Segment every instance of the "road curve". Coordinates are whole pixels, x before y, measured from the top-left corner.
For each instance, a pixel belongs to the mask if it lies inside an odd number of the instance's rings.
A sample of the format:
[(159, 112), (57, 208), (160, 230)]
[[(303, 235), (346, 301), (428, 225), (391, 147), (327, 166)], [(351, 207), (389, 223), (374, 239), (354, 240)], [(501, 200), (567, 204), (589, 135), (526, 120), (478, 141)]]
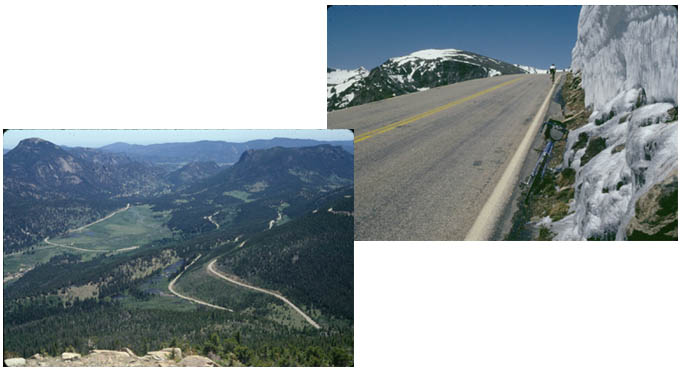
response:
[[(193, 298), (185, 296), (180, 294), (174, 290), (174, 284), (180, 277), (184, 272), (184, 271), (176, 276), (168, 285), (168, 290), (173, 294), (180, 298), (206, 306), (217, 309), (232, 312), (234, 310), (215, 305)], [(197, 258), (192, 261), (185, 269), (185, 270), (192, 266), (198, 259), (202, 256), (199, 254)]]
[(305, 313), (286, 298), (280, 294), (264, 289), (249, 285), (239, 281), (235, 280), (224, 275), (218, 272), (214, 269), (214, 265), (217, 259), (213, 259), (208, 265), (208, 269), (212, 274), (229, 282), (237, 285), (243, 287), (274, 296), (290, 306), (291, 308), (299, 314), (311, 325), (316, 329), (320, 329), (322, 327), (314, 321)]
[(327, 113), (328, 128), (349, 128), (355, 130), (355, 240), (463, 240), (489, 197), (530, 126), (531, 122), (550, 89), (551, 83), (547, 75), (509, 75), (468, 81)]

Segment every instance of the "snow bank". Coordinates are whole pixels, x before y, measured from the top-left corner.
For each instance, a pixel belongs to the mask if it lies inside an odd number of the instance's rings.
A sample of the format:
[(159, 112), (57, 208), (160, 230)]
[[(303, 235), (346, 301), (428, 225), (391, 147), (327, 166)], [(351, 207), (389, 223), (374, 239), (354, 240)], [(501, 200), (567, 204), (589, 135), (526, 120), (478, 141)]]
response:
[(649, 102), (671, 102), (677, 105), (677, 10), (672, 6), (582, 6), (579, 19), (577, 42), (572, 51), (572, 70), (581, 70), (586, 105), (597, 109), (623, 91), (638, 87), (644, 87)]
[[(581, 9), (577, 42), (572, 53), (572, 69), (581, 72), (586, 101), (594, 110), (585, 126), (570, 132), (562, 167), (576, 170), (575, 196), (570, 205), (569, 215), (557, 222), (541, 221), (556, 234), (555, 240), (581, 240), (590, 238), (625, 239), (626, 227), (635, 214), (635, 205), (638, 199), (677, 168), (677, 120), (672, 123), (668, 110), (677, 105), (677, 11), (669, 6), (585, 6)], [(596, 139), (605, 141), (605, 148), (583, 164), (587, 147), (582, 144), (586, 134), (589, 142)]]

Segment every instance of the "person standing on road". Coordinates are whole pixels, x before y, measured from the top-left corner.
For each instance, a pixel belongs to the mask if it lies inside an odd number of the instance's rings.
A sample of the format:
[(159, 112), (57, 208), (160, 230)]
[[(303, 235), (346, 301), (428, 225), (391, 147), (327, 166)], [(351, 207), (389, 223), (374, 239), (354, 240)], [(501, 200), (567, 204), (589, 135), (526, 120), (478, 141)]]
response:
[(556, 69), (554, 64), (551, 64), (549, 71), (550, 71), (551, 76), (551, 80), (554, 82), (555, 75)]

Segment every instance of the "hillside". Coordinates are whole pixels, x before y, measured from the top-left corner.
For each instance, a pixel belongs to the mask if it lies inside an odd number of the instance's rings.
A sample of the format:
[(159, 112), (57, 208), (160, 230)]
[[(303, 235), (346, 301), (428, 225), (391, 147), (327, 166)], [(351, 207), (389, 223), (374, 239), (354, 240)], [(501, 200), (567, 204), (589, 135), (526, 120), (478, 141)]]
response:
[(22, 140), (19, 145), (4, 155), (3, 180), (4, 219), (3, 248), (6, 252), (17, 250), (43, 239), (97, 219), (137, 198), (169, 190), (169, 185), (162, 177), (164, 170), (148, 164), (132, 160), (125, 155), (106, 153), (97, 150), (77, 148), (68, 151), (47, 141), (36, 138)]
[(244, 152), (237, 163), (222, 170), (213, 176), (203, 179), (178, 192), (160, 197), (152, 201), (158, 211), (172, 210), (172, 218), (168, 226), (189, 233), (204, 232), (216, 227), (205, 219), (209, 216), (218, 224), (231, 227), (245, 227), (250, 230), (266, 228), (269, 221), (277, 216), (280, 206), (288, 207), (280, 212), (290, 216), (298, 216), (305, 203), (323, 193), (353, 184), (353, 156), (339, 146), (320, 145), (311, 147), (293, 148), (285, 148), (277, 147), (264, 150), (249, 150)]
[(184, 185), (192, 183), (198, 180), (206, 178), (214, 175), (222, 169), (222, 168), (213, 161), (207, 162), (192, 162), (170, 173), (165, 177), (167, 181), (176, 186)]
[(508, 63), (471, 52), (453, 49), (429, 49), (417, 51), (405, 56), (391, 58), (369, 72), (362, 68), (355, 70), (339, 70), (331, 68), (327, 68), (327, 110), (330, 111), (367, 103), (405, 94), (472, 79), (490, 77), (498, 75), (527, 73), (524, 69)]
[(247, 245), (218, 259), (218, 269), (224, 270), (256, 285), (270, 289), (279, 291), (286, 296), (307, 306), (312, 306), (340, 317), (352, 319), (353, 315), (353, 264), (353, 241), (354, 217), (347, 213), (340, 213), (330, 210), (343, 208), (342, 204), (353, 200), (353, 191), (345, 190), (324, 201), (318, 207), (299, 218), (249, 239)]

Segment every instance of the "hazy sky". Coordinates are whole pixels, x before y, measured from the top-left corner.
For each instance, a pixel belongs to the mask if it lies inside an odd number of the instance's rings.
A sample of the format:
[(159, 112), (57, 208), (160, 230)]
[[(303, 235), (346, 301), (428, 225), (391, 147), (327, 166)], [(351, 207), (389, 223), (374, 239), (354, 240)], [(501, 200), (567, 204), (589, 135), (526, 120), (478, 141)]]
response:
[(504, 61), (546, 69), (553, 63), (560, 69), (571, 67), (571, 51), (575, 44), (580, 6), (334, 6), (327, 10), (327, 45), (328, 67), (352, 69), (362, 66), (370, 70), (392, 57), (403, 56), (422, 49), (438, 49), (453, 48), (472, 52)]
[(149, 144), (173, 142), (191, 142), (205, 140), (236, 142), (242, 142), (259, 139), (270, 139), (276, 137), (313, 139), (326, 141), (337, 140), (353, 140), (353, 133), (347, 130), (304, 129), (306, 130), (7, 130), (3, 136), (3, 149), (12, 149), (24, 138), (38, 137), (58, 145), (90, 147), (95, 148), (118, 142), (123, 142), (131, 144)]

